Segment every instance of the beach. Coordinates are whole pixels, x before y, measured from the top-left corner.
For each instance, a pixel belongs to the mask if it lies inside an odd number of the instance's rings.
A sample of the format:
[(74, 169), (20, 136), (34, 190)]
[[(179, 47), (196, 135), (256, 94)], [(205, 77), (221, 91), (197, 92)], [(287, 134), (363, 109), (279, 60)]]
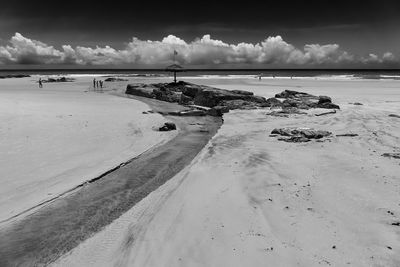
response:
[[(287, 117), (268, 116), (270, 109), (234, 110), (224, 114), (222, 126), (215, 124), (187, 160), (172, 175), (155, 186), (128, 208), (111, 219), (102, 218), (103, 224), (63, 251), (51, 252), (46, 259), (56, 266), (400, 266), (400, 200), (400, 160), (395, 158), (383, 157), (382, 154), (400, 152), (400, 119), (388, 114), (400, 114), (400, 80), (381, 80), (350, 79), (346, 77), (257, 79), (253, 77), (210, 77), (184, 77), (185, 81), (231, 90), (246, 90), (268, 98), (287, 89), (331, 97), (341, 107), (336, 113), (320, 116), (322, 109), (307, 110), (307, 114), (294, 114)], [(151, 128), (174, 118), (155, 113), (147, 114), (141, 112), (158, 108), (150, 99), (121, 97), (128, 82), (168, 82), (166, 77), (135, 77), (126, 82), (111, 83), (104, 94), (89, 92), (91, 77), (69, 83), (45, 85), (42, 91), (36, 88), (32, 78), (2, 80), (0, 113), (10, 130), (2, 129), (1, 135), (4, 139), (1, 159), (3, 183), (8, 185), (1, 194), (0, 209), (3, 220), (8, 220), (2, 228), (19, 230), (13, 226), (31, 217), (23, 212), (39, 204), (38, 214), (49, 214), (64, 204), (52, 202), (44, 208), (39, 205), (57, 195), (67, 201), (86, 200), (75, 197), (81, 189), (65, 197), (63, 193), (147, 151), (149, 156), (155, 151), (176, 139), (175, 147), (181, 143), (179, 137), (189, 127), (188, 133), (199, 130), (199, 117), (178, 122), (178, 132), (159, 133)], [(293, 143), (279, 141), (276, 136), (270, 136), (272, 129), (283, 127), (304, 127), (330, 131), (333, 135), (319, 142)], [(101, 192), (94, 181), (87, 190), (94, 190), (89, 195)], [(169, 105), (158, 107), (159, 111), (178, 109)], [(112, 179), (100, 188), (110, 188), (115, 185)], [(6, 114), (17, 102), (24, 106)], [(35, 138), (30, 149), (24, 139)], [(18, 129), (33, 121), (40, 123), (26, 128)], [(9, 219), (20, 212), (24, 219)], [(335, 136), (342, 134), (356, 134), (357, 136)], [(50, 140), (57, 141), (52, 150)], [(48, 132), (48, 124), (55, 128)], [(16, 181), (8, 177), (22, 177)], [(86, 124), (91, 129), (85, 132)]]

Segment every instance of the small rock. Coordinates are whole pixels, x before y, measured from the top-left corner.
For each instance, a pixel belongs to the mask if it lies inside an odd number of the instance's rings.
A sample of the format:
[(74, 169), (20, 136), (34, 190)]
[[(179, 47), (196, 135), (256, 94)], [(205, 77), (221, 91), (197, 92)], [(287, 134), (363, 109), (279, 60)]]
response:
[(390, 114), (387, 116), (392, 117), (400, 118), (400, 115), (394, 114)]
[(400, 153), (386, 153), (382, 154), (382, 156), (386, 157), (397, 158), (395, 159), (400, 159)]
[(167, 131), (176, 130), (176, 125), (174, 123), (170, 122), (165, 122), (163, 126), (159, 128), (159, 131)]
[(336, 137), (354, 137), (358, 136), (358, 134), (348, 133), (344, 134), (337, 134)]

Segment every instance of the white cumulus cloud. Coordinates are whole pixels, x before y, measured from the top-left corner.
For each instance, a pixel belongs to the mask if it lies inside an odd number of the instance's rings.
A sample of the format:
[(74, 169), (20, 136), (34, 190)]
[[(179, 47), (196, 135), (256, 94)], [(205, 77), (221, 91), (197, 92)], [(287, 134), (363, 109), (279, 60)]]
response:
[(82, 46), (73, 47), (67, 44), (58, 49), (42, 42), (25, 37), (19, 33), (15, 33), (6, 46), (0, 46), (0, 64), (66, 64), (89, 65), (135, 65), (162, 66), (171, 63), (173, 50), (179, 51), (176, 58), (181, 64), (192, 65), (211, 65), (226, 64), (234, 66), (240, 64), (247, 64), (287, 66), (308, 66), (312, 67), (323, 66), (343, 66), (347, 64), (388, 64), (399, 63), (395, 55), (390, 52), (386, 52), (381, 56), (372, 53), (364, 57), (353, 55), (341, 49), (338, 44), (308, 44), (300, 49), (283, 40), (281, 36), (271, 36), (258, 43), (246, 43), (230, 44), (223, 41), (214, 39), (209, 34), (189, 42), (173, 35), (169, 35), (160, 41), (142, 40), (134, 37), (123, 49), (118, 50), (109, 46), (86, 47)]

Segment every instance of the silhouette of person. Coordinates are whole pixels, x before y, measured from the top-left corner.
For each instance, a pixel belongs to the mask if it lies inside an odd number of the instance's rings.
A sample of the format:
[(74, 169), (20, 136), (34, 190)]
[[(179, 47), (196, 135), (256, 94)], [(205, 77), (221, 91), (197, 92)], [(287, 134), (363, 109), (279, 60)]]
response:
[(42, 88), (43, 87), (41, 78), (40, 77), (38, 82), (39, 84), (39, 88)]
[(93, 82), (93, 88), (96, 88), (96, 79), (94, 77)]
[(99, 81), (96, 81), (96, 87), (99, 88)]
[(100, 87), (103, 88), (103, 82), (104, 81), (100, 80)]

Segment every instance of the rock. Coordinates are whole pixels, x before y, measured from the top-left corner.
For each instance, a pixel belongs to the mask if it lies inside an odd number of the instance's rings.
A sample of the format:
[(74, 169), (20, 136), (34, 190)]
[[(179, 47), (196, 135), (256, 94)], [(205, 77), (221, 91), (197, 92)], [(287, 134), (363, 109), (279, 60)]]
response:
[(202, 87), (189, 84), (190, 85), (185, 86), (182, 90), (182, 94), (183, 94), (192, 98), (194, 98), (199, 92), (203, 90), (203, 88)]
[(182, 93), (180, 97), (179, 104), (186, 105), (190, 105), (194, 104), (193, 98), (189, 96)]
[(285, 136), (291, 136), (292, 134), (291, 132), (292, 130), (288, 128), (276, 128), (272, 130), (271, 134), (275, 134)]
[(163, 126), (159, 128), (159, 131), (167, 131), (176, 130), (176, 125), (174, 123), (170, 122), (165, 122)]
[(291, 136), (293, 137), (285, 138), (278, 138), (279, 141), (291, 142), (298, 143), (303, 142), (307, 142), (311, 141), (311, 140), (305, 137), (299, 136)]
[(229, 112), (229, 108), (225, 106), (216, 106), (212, 108), (207, 111), (207, 114), (213, 116), (221, 116), (225, 113)]
[(274, 96), (273, 98), (269, 98), (266, 100), (266, 104), (270, 107), (282, 107), (282, 102), (276, 98)]
[(103, 81), (108, 82), (117, 82), (128, 81), (128, 79), (124, 79), (115, 77), (110, 77), (108, 78), (107, 78)]
[(331, 109), (339, 109), (341, 108), (337, 105), (332, 103), (325, 102), (317, 105), (318, 108)]
[(275, 95), (276, 98), (291, 98), (308, 97), (316, 97), (312, 95), (307, 93), (295, 91), (290, 90), (286, 90), (282, 92)]
[(358, 134), (348, 133), (344, 134), (337, 134), (336, 137), (354, 137), (358, 136)]
[(179, 112), (179, 116), (206, 116), (207, 114), (207, 112), (202, 110), (191, 110), (187, 111), (183, 111)]
[(351, 104), (355, 105), (364, 105), (362, 103), (356, 102)]
[(307, 115), (307, 112), (300, 111), (298, 108), (290, 107), (288, 108), (284, 108), (281, 110), (275, 110), (271, 112), (266, 114), (266, 115), (280, 117), (289, 117), (290, 114)]
[(400, 115), (394, 114), (390, 114), (387, 116), (391, 117), (400, 118)]
[(43, 80), (44, 83), (49, 83), (64, 82), (72, 82), (76, 80), (73, 78), (62, 77), (60, 78), (48, 78), (47, 80)]
[(241, 90), (232, 90), (232, 92), (237, 94), (244, 95), (254, 95), (254, 93), (249, 91)]
[(288, 90), (286, 90), (274, 96), (277, 98), (282, 98), (286, 99), (282, 103), (282, 107), (294, 107), (302, 109), (318, 108), (333, 109), (341, 109), (338, 105), (332, 103), (331, 97), (325, 96), (320, 96), (318, 97), (307, 93)]
[(18, 74), (11, 74), (7, 75), (0, 75), (0, 79), (13, 78), (18, 78), (31, 77), (30, 75)]
[(271, 134), (275, 134), (287, 137), (290, 137), (288, 138), (278, 138), (279, 141), (292, 142), (307, 142), (311, 140), (312, 139), (320, 139), (324, 137), (330, 136), (332, 133), (328, 131), (310, 129), (308, 128), (277, 128), (272, 130)]
[(124, 93), (128, 94), (145, 97), (150, 98), (155, 98), (155, 96), (153, 92), (154, 88), (155, 87), (144, 84), (128, 84), (127, 87), (126, 92)]
[(153, 88), (153, 93), (156, 99), (163, 101), (175, 103), (173, 102), (180, 102), (181, 98), (181, 93), (176, 92), (169, 90), (165, 88), (155, 88), (154, 90)]
[(336, 110), (331, 111), (317, 114), (314, 115), (316, 116), (322, 116), (331, 114), (335, 114), (336, 112)]
[(333, 102), (332, 101), (330, 97), (326, 96), (319, 96), (319, 99), (318, 104), (329, 103)]
[(393, 158), (400, 159), (400, 153), (385, 153), (383, 154), (382, 155), (382, 156), (387, 157)]

